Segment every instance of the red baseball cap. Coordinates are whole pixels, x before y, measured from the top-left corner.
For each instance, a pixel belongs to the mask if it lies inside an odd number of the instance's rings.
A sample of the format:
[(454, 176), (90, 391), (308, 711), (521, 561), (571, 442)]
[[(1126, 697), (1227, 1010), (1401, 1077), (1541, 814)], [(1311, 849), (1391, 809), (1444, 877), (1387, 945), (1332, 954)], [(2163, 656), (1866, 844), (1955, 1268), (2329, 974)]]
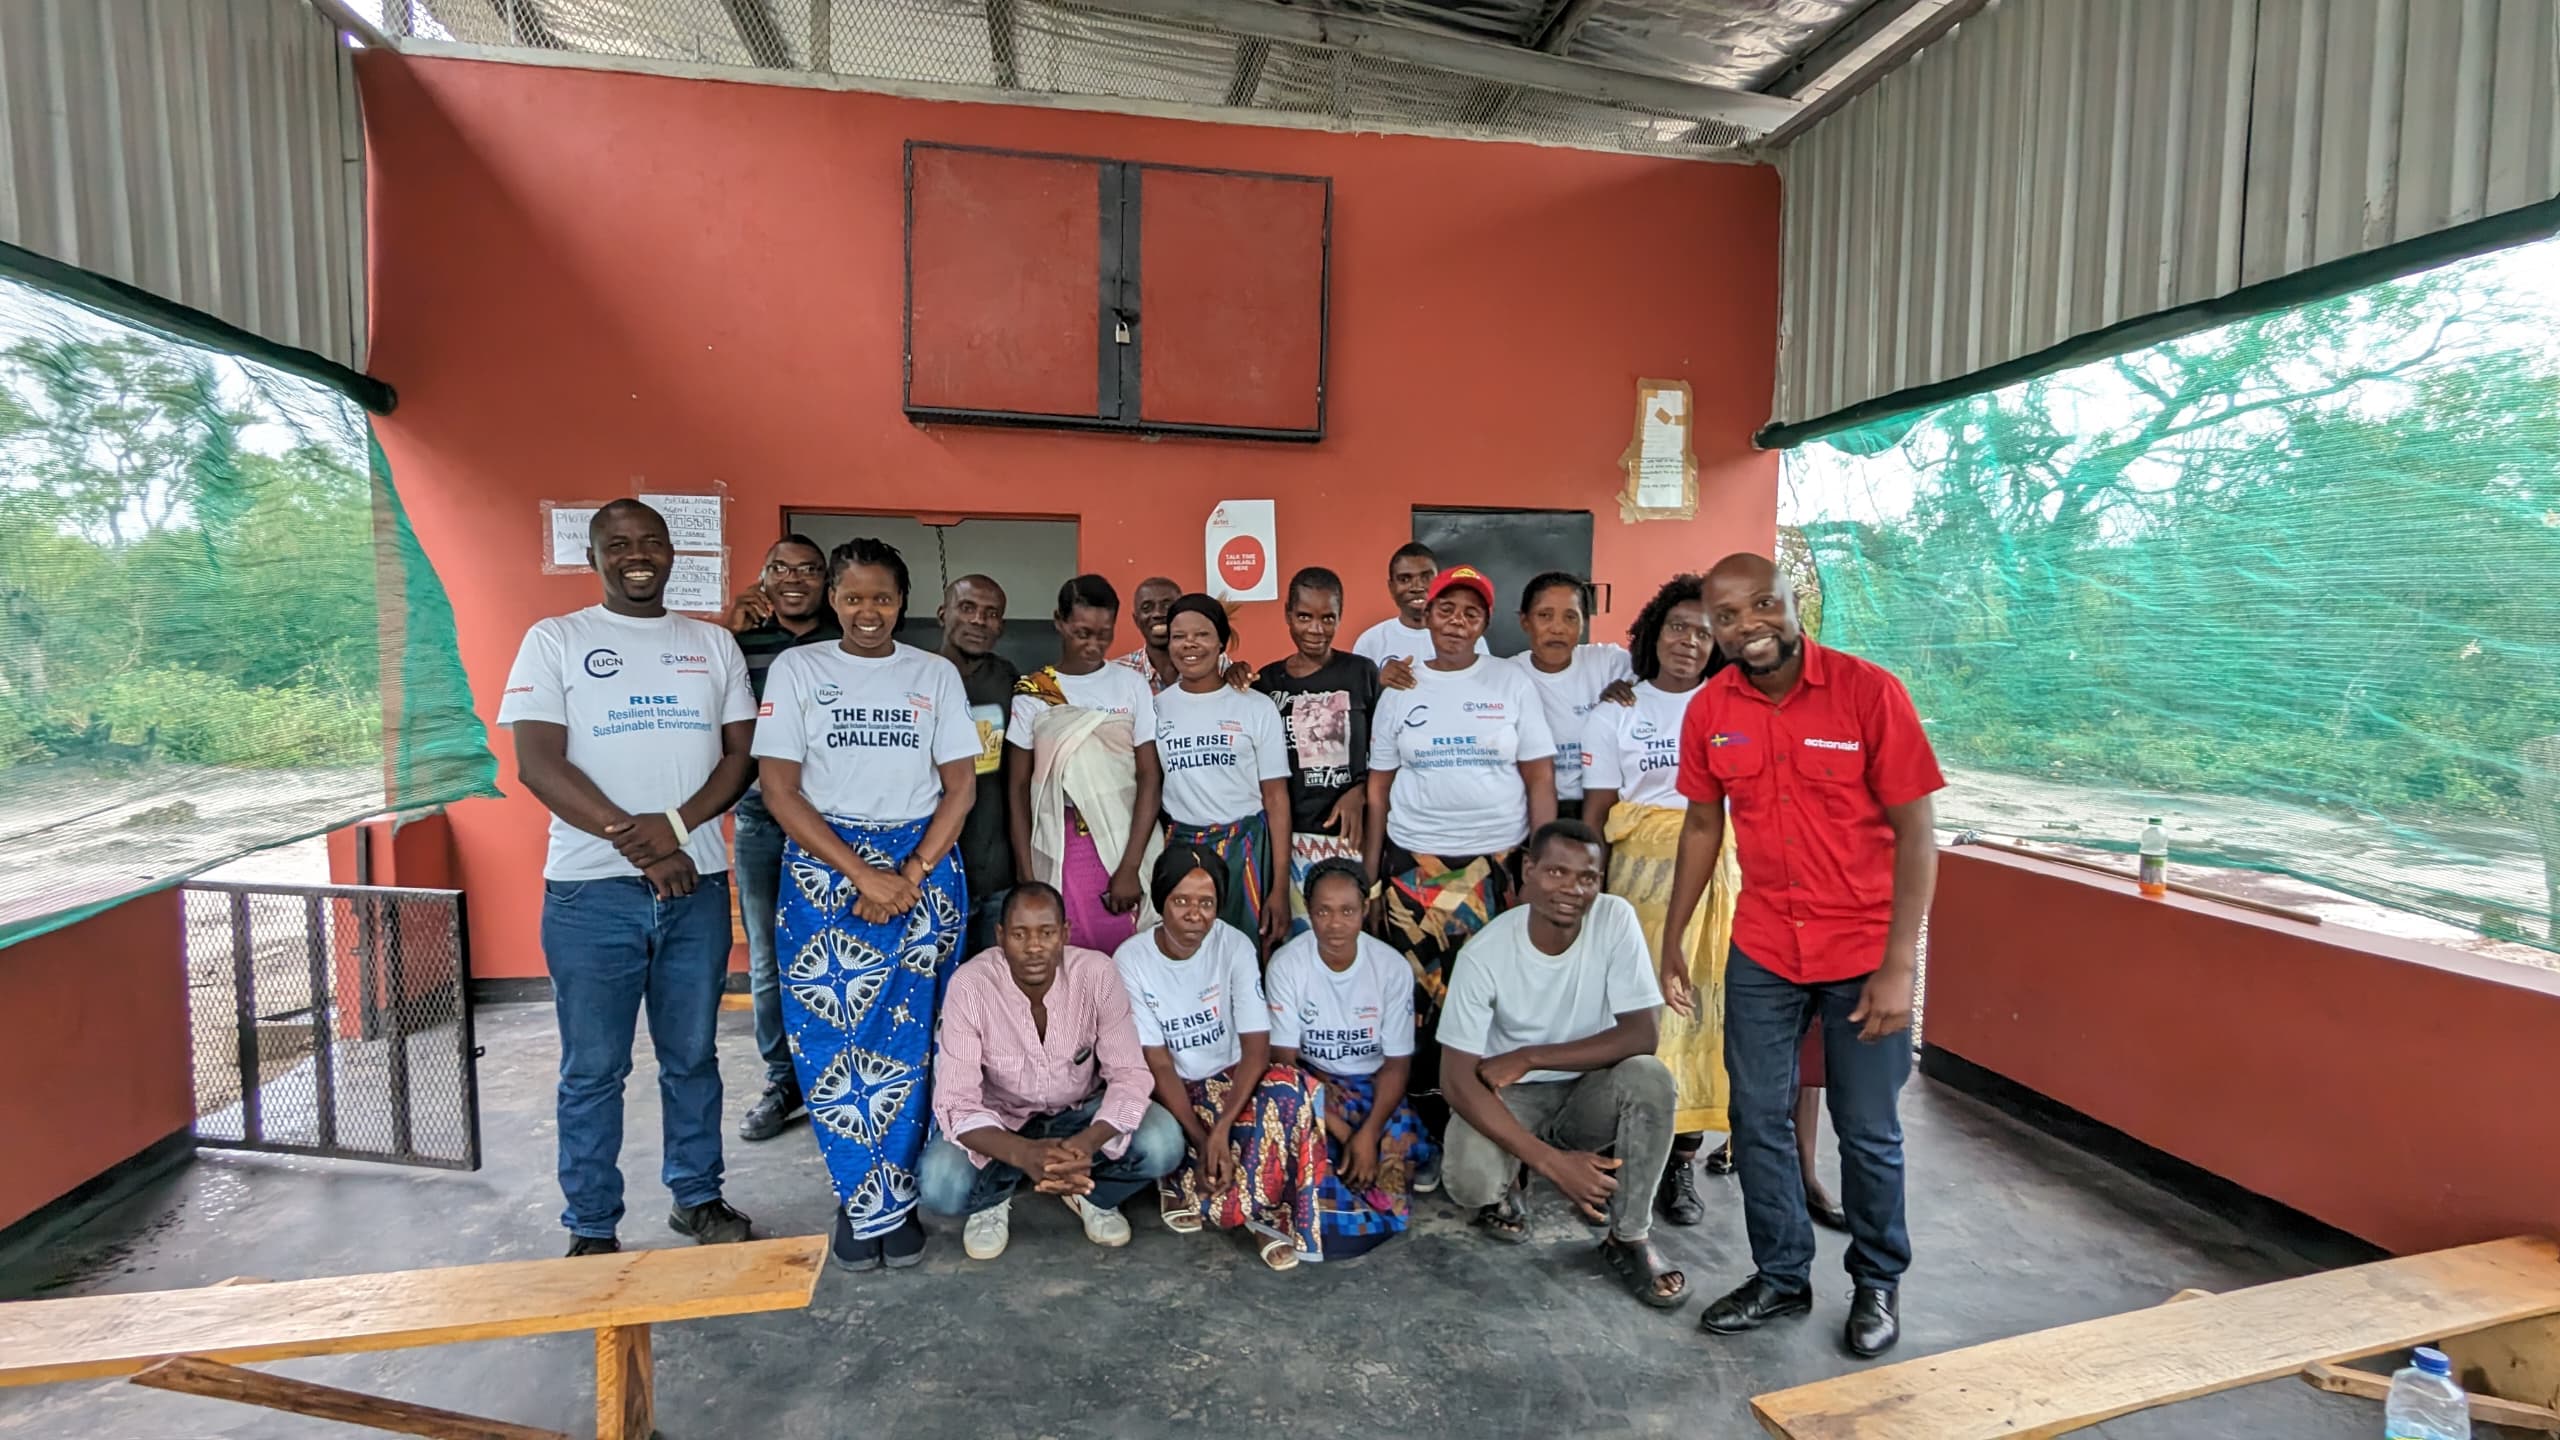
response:
[(1427, 591), (1427, 601), (1435, 601), (1452, 588), (1467, 588), (1477, 592), (1489, 612), (1496, 603), (1495, 587), (1490, 579), (1472, 566), (1460, 565), (1440, 571)]

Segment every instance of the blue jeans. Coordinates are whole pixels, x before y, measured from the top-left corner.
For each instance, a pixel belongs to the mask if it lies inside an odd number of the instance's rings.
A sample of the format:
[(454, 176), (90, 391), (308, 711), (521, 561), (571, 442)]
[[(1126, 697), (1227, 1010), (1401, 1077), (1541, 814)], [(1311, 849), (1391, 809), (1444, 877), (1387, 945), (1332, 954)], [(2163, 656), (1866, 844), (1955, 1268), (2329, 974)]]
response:
[(798, 1089), (782, 1013), (775, 930), (782, 853), (786, 837), (765, 806), (758, 791), (750, 790), (734, 808), (733, 869), (749, 956), (749, 980), (757, 1048), (765, 1063), (767, 1085), (779, 1084)]
[(551, 977), (562, 1047), (557, 1097), (558, 1175), (567, 1203), (561, 1222), (576, 1236), (612, 1237), (624, 1212), (624, 1181), (618, 1164), (623, 1132), (623, 1092), (631, 1064), (637, 1019), (644, 1003), (659, 1070), (663, 1144), (663, 1180), (679, 1208), (720, 1198), (723, 1171), (720, 1129), (722, 1087), (717, 1064), (716, 1023), (729, 952), (728, 876), (707, 874), (688, 897), (661, 900), (639, 876), (581, 881), (546, 881), (541, 939)]
[(1002, 908), (1011, 889), (982, 894), (973, 887), (969, 891), (972, 898), (966, 928), (963, 956), (968, 959), (998, 945)]
[[(1002, 1161), (988, 1160), (982, 1167), (973, 1163), (973, 1152), (936, 1130), (919, 1164), (919, 1203), (926, 1211), (945, 1216), (967, 1216), (1003, 1203), (1027, 1178), (1024, 1172)], [(1184, 1159), (1187, 1141), (1178, 1122), (1161, 1106), (1151, 1102), (1127, 1149), (1116, 1159), (1097, 1153), (1091, 1168), (1095, 1188), (1084, 1198), (1099, 1208), (1115, 1210), (1151, 1182), (1176, 1170)], [(1103, 1098), (1099, 1094), (1068, 1110), (1033, 1117), (1016, 1133), (1030, 1140), (1062, 1139), (1079, 1133), (1091, 1124)]]
[(1800, 986), (1758, 965), (1737, 948), (1729, 952), (1723, 1042), (1730, 1081), (1733, 1154), (1755, 1268), (1773, 1287), (1798, 1293), (1809, 1289), (1816, 1244), (1805, 1198), (1793, 1118), (1800, 1048), (1807, 1029), (1821, 1025), (1829, 1109), (1838, 1135), (1842, 1166), (1842, 1202), (1852, 1233), (1845, 1266), (1855, 1283), (1895, 1289), (1912, 1256), (1905, 1211), (1904, 1162), (1897, 1097), (1913, 1066), (1908, 1032), (1863, 1042), (1848, 1018), (1858, 1005), (1867, 977)]

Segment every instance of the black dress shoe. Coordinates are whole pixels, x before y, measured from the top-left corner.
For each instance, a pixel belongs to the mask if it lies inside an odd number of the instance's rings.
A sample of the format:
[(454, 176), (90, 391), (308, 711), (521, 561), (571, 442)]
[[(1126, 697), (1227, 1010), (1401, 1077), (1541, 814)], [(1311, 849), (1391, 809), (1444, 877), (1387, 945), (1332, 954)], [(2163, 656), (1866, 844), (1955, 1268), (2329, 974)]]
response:
[(1814, 1224), (1838, 1232), (1847, 1233), (1850, 1229), (1849, 1218), (1839, 1203), (1826, 1197), (1820, 1203), (1808, 1202), (1808, 1215)]
[(1656, 1213), (1668, 1224), (1683, 1227), (1697, 1226), (1704, 1219), (1704, 1205), (1697, 1191), (1694, 1168), (1689, 1160), (1676, 1157), (1666, 1167), (1655, 1198)]
[(1812, 1307), (1810, 1291), (1783, 1291), (1757, 1273), (1739, 1287), (1707, 1306), (1700, 1317), (1699, 1329), (1713, 1334), (1736, 1334), (1754, 1330), (1771, 1321), (1809, 1313)]
[(1893, 1347), (1899, 1339), (1898, 1303), (1897, 1292), (1880, 1287), (1861, 1284), (1855, 1290), (1849, 1315), (1844, 1328), (1844, 1345), (1854, 1355), (1863, 1359), (1875, 1358)]
[(568, 1258), (577, 1258), (586, 1256), (619, 1253), (620, 1248), (616, 1237), (573, 1236), (573, 1242), (567, 1253)]
[(741, 1121), (738, 1133), (743, 1140), (763, 1141), (780, 1134), (790, 1119), (805, 1107), (796, 1081), (772, 1081)]

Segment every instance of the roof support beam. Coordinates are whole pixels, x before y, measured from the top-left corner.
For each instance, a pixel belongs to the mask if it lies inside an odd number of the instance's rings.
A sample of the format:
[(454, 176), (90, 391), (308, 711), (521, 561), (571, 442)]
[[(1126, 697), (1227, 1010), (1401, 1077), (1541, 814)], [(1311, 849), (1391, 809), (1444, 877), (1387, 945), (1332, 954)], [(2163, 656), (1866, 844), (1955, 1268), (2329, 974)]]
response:
[[(1597, 7), (1599, 0), (1568, 0), (1547, 17), (1528, 41), (1530, 48), (1544, 54), (1559, 55)], [(1468, 98), (1465, 114), (1471, 123), (1495, 127), (1504, 122), (1517, 101), (1519, 92), (1516, 88), (1488, 85), (1479, 86)]]
[(1224, 104), (1234, 108), (1250, 107), (1257, 95), (1268, 59), (1268, 41), (1247, 38), (1238, 45), (1231, 79)]
[(1237, 36), (1304, 45), (1434, 67), (1455, 74), (1607, 104), (1732, 125), (1756, 137), (1792, 120), (1799, 108), (1796, 101), (1604, 67), (1501, 43), (1373, 17), (1358, 17), (1256, 0), (1083, 0), (1090, 8), (1135, 18), (1218, 29)]
[(1984, 7), (1988, 0), (1873, 0), (1766, 84), (1765, 93), (1795, 99), (1804, 106), (1803, 112), (1767, 137), (1770, 144), (1781, 143), (1849, 100)]
[(765, 69), (791, 69), (793, 65), (790, 47), (766, 0), (722, 0), (723, 6), (754, 64)]

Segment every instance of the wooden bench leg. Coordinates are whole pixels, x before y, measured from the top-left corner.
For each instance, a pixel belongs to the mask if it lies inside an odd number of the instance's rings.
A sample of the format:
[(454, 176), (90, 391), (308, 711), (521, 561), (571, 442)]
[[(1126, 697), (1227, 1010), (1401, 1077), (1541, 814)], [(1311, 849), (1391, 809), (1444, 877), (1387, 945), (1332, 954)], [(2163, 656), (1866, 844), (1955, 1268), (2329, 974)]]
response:
[(598, 1440), (649, 1440), (654, 1428), (653, 1370), (650, 1333), (648, 1325), (603, 1327), (596, 1331)]
[(569, 1440), (562, 1432), (516, 1425), (265, 1373), (198, 1357), (184, 1356), (164, 1360), (130, 1377), (132, 1384), (242, 1403), (435, 1440)]

